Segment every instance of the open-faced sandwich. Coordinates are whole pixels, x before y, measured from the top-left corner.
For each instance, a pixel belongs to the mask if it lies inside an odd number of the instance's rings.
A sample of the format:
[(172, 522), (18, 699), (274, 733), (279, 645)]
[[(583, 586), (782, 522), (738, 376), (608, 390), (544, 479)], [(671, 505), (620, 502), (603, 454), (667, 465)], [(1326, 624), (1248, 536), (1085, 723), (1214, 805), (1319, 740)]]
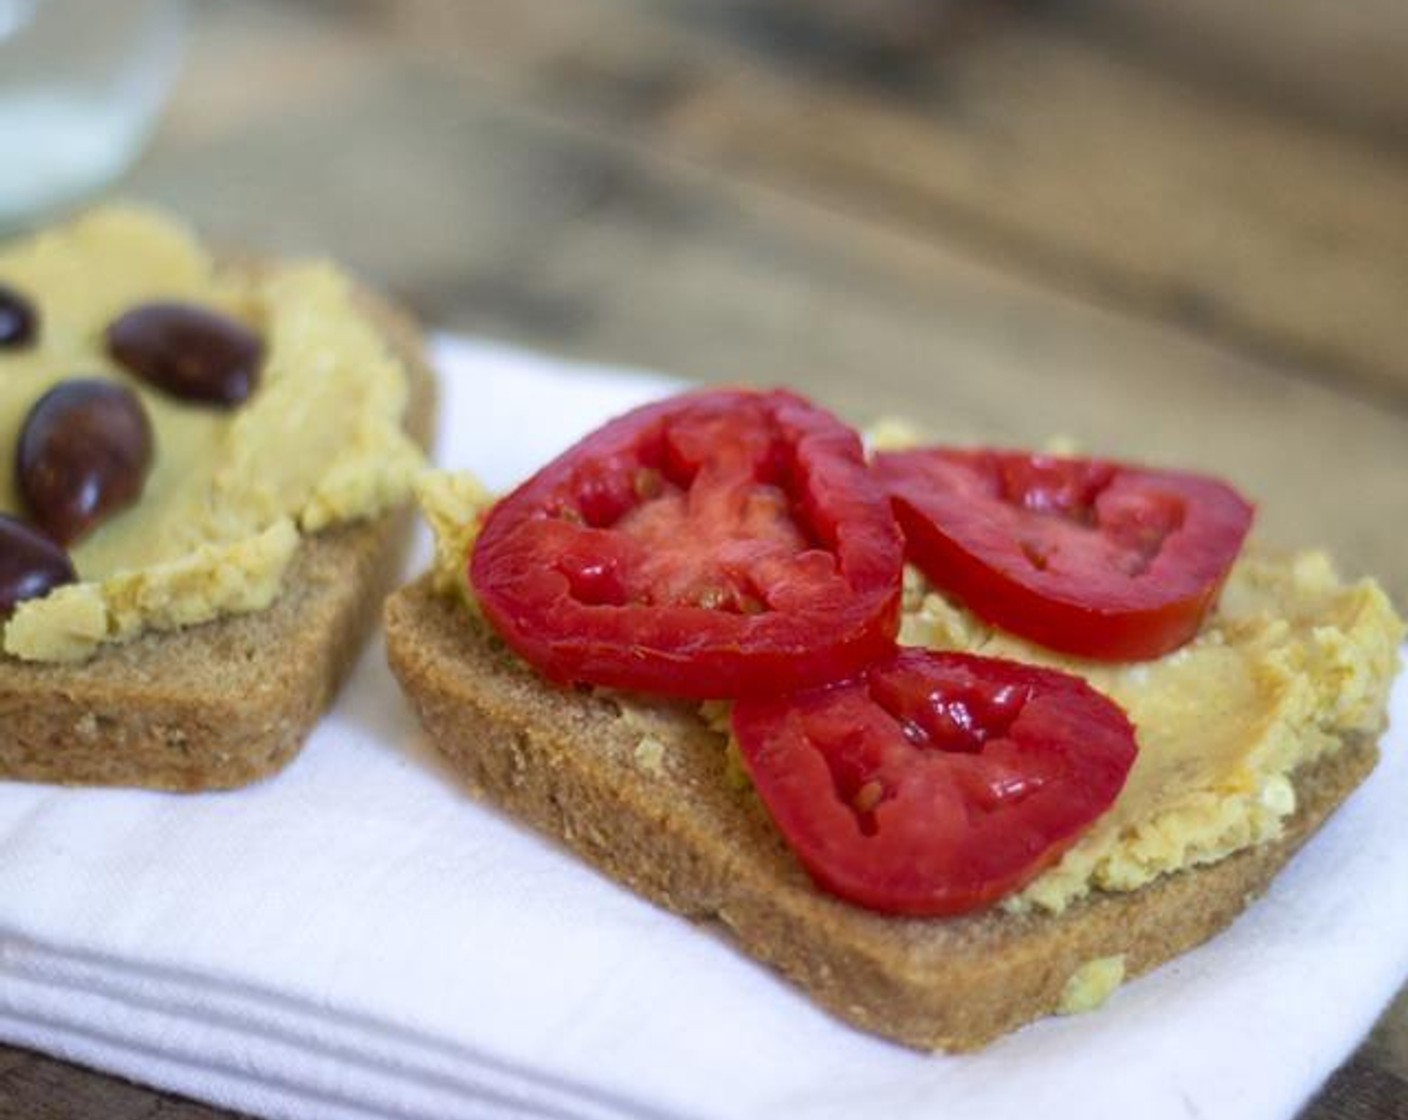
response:
[(145, 210), (112, 207), (0, 249), (0, 745), (0, 778), (196, 789), (237, 786), (272, 772), (292, 755), (335, 691), (395, 574), (396, 544), (409, 527), (394, 509), (408, 497), (429, 425), (433, 386), (408, 323), (326, 264), (216, 259), (175, 223)]
[(467, 477), (427, 476), (419, 496), (439, 542), (435, 569), (387, 602), (389, 660), (434, 743), (475, 788), (649, 898), (692, 919), (719, 923), (743, 950), (773, 966), (843, 1020), (919, 1048), (970, 1049), (1047, 1012), (1093, 1007), (1117, 984), (1204, 940), (1231, 920), (1372, 767), (1403, 626), (1375, 583), (1341, 584), (1322, 555), (1270, 556), (1244, 544), (1254, 511), (1232, 487), (1204, 476), (1090, 459), (919, 447), (865, 456), (859, 436), (827, 412), (787, 391), (694, 392), (635, 410), (603, 426), (495, 503)]

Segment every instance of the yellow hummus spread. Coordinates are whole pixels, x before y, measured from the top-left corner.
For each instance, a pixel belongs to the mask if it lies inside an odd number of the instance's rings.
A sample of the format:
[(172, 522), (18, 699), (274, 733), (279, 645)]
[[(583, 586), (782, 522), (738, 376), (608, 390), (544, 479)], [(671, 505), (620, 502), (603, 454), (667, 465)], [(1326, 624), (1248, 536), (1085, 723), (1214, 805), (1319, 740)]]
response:
[(1057, 1008), (1059, 1014), (1068, 1015), (1079, 1014), (1095, 1010), (1103, 1005), (1124, 980), (1126, 968), (1125, 955), (1119, 954), (1094, 959), (1084, 963), (1069, 977), (1062, 991)]
[[(373, 325), (357, 310), (349, 280), (327, 264), (300, 264), (263, 268), (221, 268), (183, 229), (148, 211), (114, 207), (0, 250), (0, 281), (28, 294), (43, 317), (37, 346), (0, 353), (0, 452), (10, 464), (29, 407), (50, 387), (67, 378), (97, 376), (120, 381), (138, 394), (153, 424), (155, 459), (140, 502), (102, 524), (71, 551), (80, 580), (20, 605), (4, 628), (4, 652), (31, 661), (67, 661), (87, 658), (100, 644), (266, 607), (275, 599), (302, 533), (378, 514), (405, 497), (424, 460), (401, 427), (408, 392), (406, 374)], [(241, 320), (263, 337), (266, 351), (258, 388), (245, 404), (229, 410), (175, 399), (122, 371), (106, 354), (102, 335), (113, 320), (136, 305), (157, 299), (194, 303)], [(0, 511), (25, 515), (12, 469), (0, 470)]]
[(1081, 676), (1124, 708), (1135, 728), (1140, 751), (1118, 800), (1061, 860), (1005, 905), (1059, 911), (1094, 888), (1132, 891), (1166, 872), (1215, 861), (1240, 849), (1277, 837), (1297, 803), (1289, 776), (1296, 767), (1340, 746), (1342, 735), (1382, 731), (1387, 690), (1396, 670), (1403, 627), (1382, 590), (1371, 580), (1341, 584), (1324, 554), (1313, 552), (1280, 559), (1247, 554), (1234, 566), (1218, 607), (1192, 642), (1155, 661), (1111, 664), (1074, 659), (992, 628), (926, 585), (919, 573), (908, 570), (900, 642), (973, 652), (1055, 667)]

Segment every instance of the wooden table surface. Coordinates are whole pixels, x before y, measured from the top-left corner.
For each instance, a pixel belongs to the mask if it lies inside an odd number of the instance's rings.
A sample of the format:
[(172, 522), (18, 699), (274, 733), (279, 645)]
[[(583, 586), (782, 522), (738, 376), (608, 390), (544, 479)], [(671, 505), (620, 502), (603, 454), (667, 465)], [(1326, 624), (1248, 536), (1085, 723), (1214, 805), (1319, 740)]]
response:
[[(1352, 6), (1285, 0), (1271, 29), (1252, 0), (1152, 5), (1126, 0), (1008, 3), (813, 0), (324, 0), (195, 4), (189, 64), (154, 144), (122, 189), (180, 211), (223, 242), (335, 255), (415, 309), (428, 323), (702, 379), (791, 383), (858, 419), (900, 414), (940, 434), (1023, 445), (1060, 432), (1102, 452), (1215, 470), (1260, 498), (1259, 533), (1277, 543), (1329, 546), (1349, 574), (1373, 573), (1408, 604), (1408, 73), (1408, 13), (1397, 0), (1363, 0)], [(194, 1120), (227, 1114), (19, 1050), (0, 1048), (0, 1117)], [(1305, 1113), (1315, 1120), (1408, 1116), (1408, 998), (1403, 995)]]

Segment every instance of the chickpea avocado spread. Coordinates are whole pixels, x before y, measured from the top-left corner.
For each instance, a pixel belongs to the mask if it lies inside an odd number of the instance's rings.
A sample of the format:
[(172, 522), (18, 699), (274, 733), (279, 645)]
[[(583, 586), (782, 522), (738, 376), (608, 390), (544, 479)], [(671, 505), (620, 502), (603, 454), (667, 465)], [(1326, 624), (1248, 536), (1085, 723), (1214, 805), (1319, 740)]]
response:
[(7, 559), (0, 566), (0, 609), (4, 653), (23, 660), (57, 662), (86, 660), (103, 644), (264, 608), (276, 599), (302, 534), (376, 516), (405, 497), (424, 458), (401, 427), (408, 394), (406, 371), (356, 305), (350, 280), (326, 263), (243, 266), (218, 262), (181, 227), (145, 209), (109, 208), (0, 249), (0, 441), (8, 466), (0, 472), (0, 531)]

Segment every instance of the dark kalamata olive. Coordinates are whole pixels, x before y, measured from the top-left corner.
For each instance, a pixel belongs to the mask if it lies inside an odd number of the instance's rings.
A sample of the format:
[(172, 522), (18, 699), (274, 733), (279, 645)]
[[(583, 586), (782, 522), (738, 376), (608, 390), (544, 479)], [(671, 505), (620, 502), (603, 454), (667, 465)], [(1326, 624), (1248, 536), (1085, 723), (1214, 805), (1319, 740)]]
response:
[(19, 292), (0, 283), (0, 350), (24, 348), (32, 344), (37, 337), (39, 317), (35, 306)]
[(200, 306), (170, 302), (144, 304), (123, 314), (109, 326), (105, 339), (110, 356), (126, 369), (173, 396), (187, 400), (234, 406), (246, 400), (256, 387), (264, 348), (260, 337), (240, 322)]
[(0, 618), (6, 616), (22, 601), (43, 596), (56, 586), (76, 581), (77, 576), (70, 559), (64, 550), (37, 530), (17, 518), (0, 513)]
[(33, 405), (21, 429), (16, 458), (17, 479), (34, 523), (61, 545), (70, 546), (106, 518), (138, 500), (152, 464), (152, 428), (139, 398), (127, 387), (98, 379), (72, 379), (54, 386)]

